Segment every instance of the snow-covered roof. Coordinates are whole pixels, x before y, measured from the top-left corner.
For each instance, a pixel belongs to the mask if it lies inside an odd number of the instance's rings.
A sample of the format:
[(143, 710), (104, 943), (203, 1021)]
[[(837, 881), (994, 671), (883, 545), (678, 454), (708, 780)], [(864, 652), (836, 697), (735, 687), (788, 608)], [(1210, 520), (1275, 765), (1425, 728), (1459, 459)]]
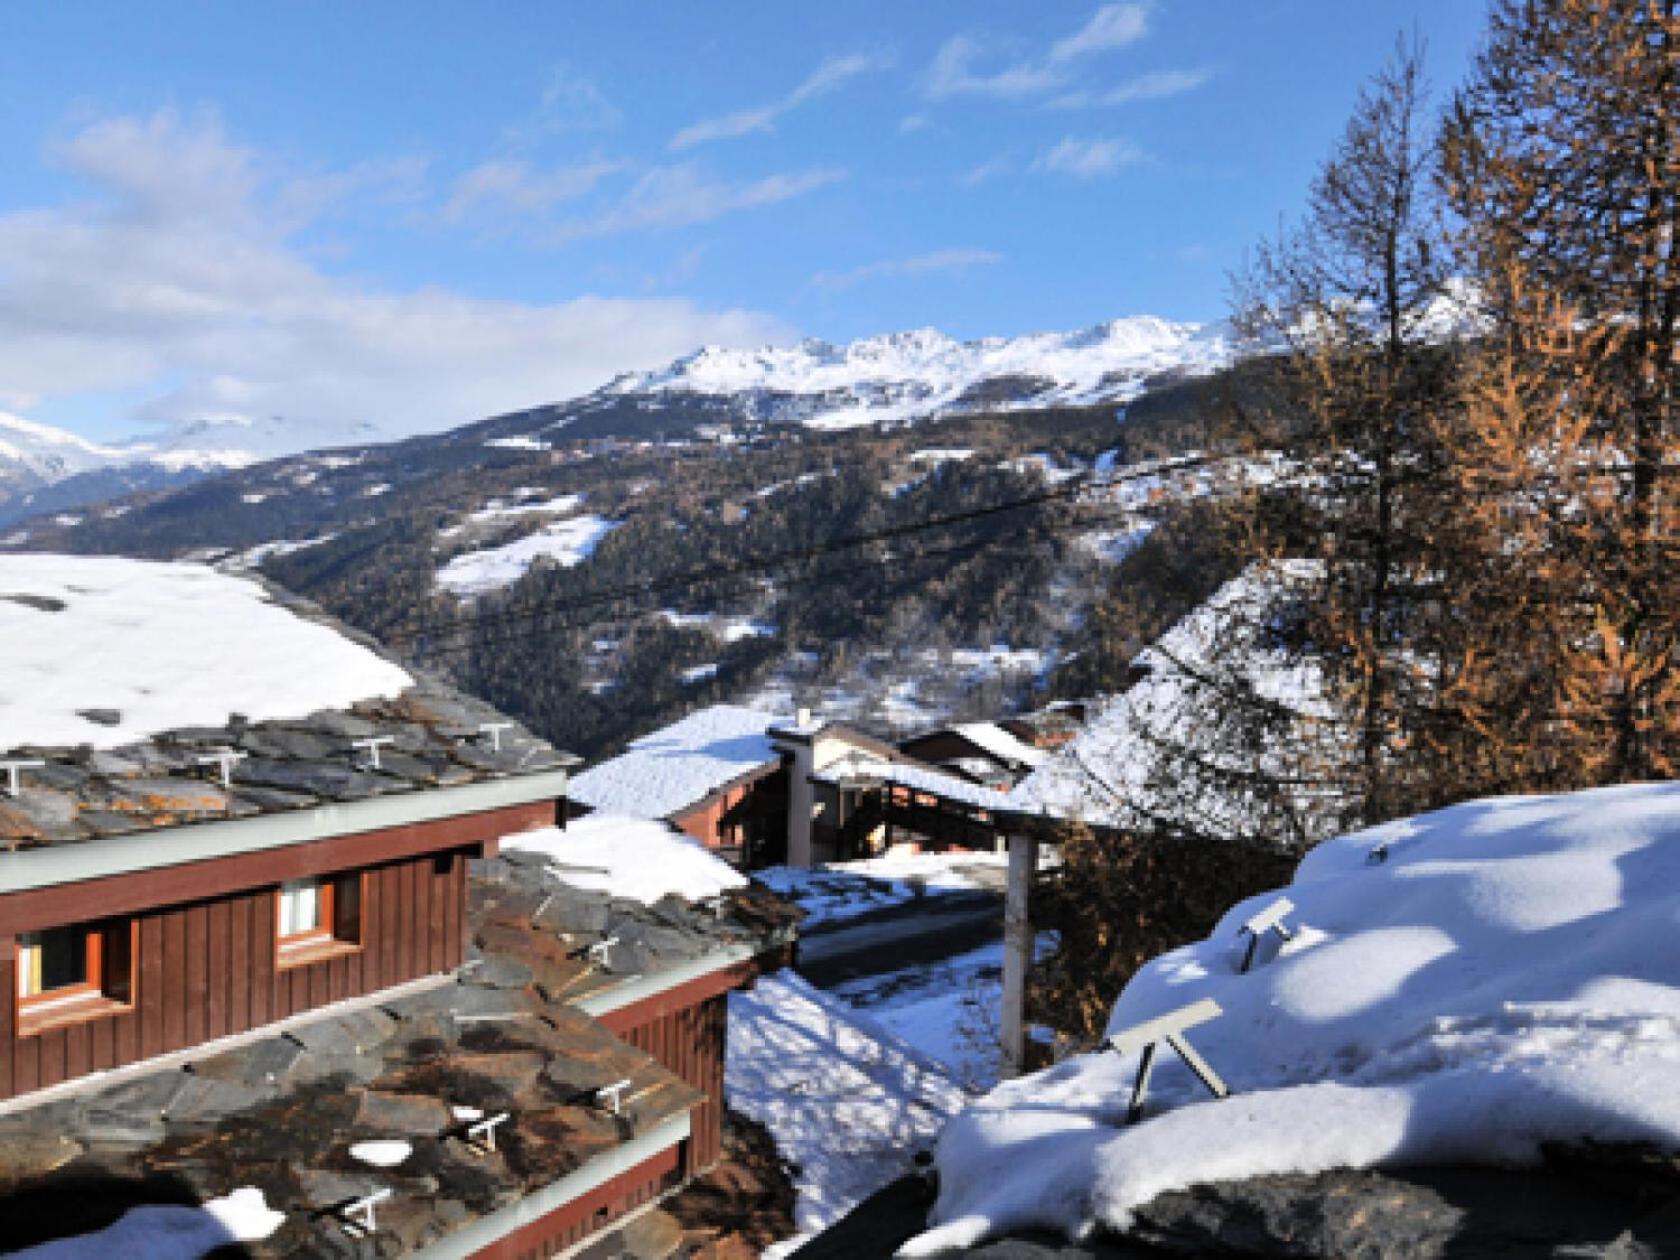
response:
[(572, 886), (650, 905), (671, 894), (690, 901), (708, 900), (749, 882), (745, 877), (690, 838), (660, 821), (596, 813), (569, 823), (565, 828), (546, 828), (505, 837), (502, 848), (544, 855), (559, 878)]
[(279, 603), (258, 583), (195, 564), (41, 554), (5, 554), (0, 563), (0, 751), (27, 745), (116, 747), (171, 728), (224, 725), (232, 713), (254, 721), (295, 717), (400, 693), (414, 681), (402, 668), (327, 625), (300, 617)]
[(1233, 1089), (1231, 1098), (1211, 1101), (1172, 1053), (1156, 1059), (1153, 1118), (1120, 1127), (1138, 1053), (1086, 1055), (999, 1088), (946, 1128), (938, 1155), (941, 1191), (931, 1231), (899, 1255), (927, 1255), (1021, 1228), (1125, 1229), (1133, 1210), (1161, 1193), (1203, 1182), (1349, 1167), (1536, 1161), (1546, 1142), (1640, 1142), (1680, 1151), (1680, 1092), (1672, 1087), (1680, 1052), (1680, 956), (1669, 946), (1680, 911), (1680, 783), (1479, 801), (1333, 839), (1308, 854), (1287, 890), (1293, 938), (1280, 949), (1274, 936), (1250, 973), (1240, 974), (1241, 925), (1276, 899), (1266, 893), (1233, 906), (1208, 940), (1159, 957), (1136, 974), (1113, 1008), (1111, 1034), (1202, 999), (1213, 998), (1224, 1013), (1191, 1031), (1189, 1041)]
[[(1263, 807), (1238, 787), (1245, 771), (1277, 767), (1283, 756), (1317, 740), (1328, 766), (1338, 755), (1340, 729), (1316, 668), (1271, 641), (1270, 628), (1291, 600), (1309, 594), (1320, 570), (1308, 562), (1258, 564), (1227, 584), (1137, 657), (1147, 673), (1128, 691), (1110, 700), (1069, 743), (1059, 749), (1014, 788), (1015, 808), (1103, 825), (1132, 826), (1161, 821), (1202, 834), (1277, 840), (1278, 809), (1308, 819), (1319, 808), (1311, 787), (1303, 787)], [(1268, 745), (1249, 753), (1220, 723), (1231, 710), (1227, 696), (1244, 693), (1286, 715)]]
[(974, 744), (1005, 763), (1015, 765), (1038, 766), (1048, 759), (1049, 752), (1031, 746), (997, 724), (990, 722), (975, 722), (956, 725), (953, 729)]
[(622, 754), (578, 774), (571, 783), (571, 798), (599, 812), (641, 818), (664, 819), (704, 799), (711, 793), (780, 759), (766, 732), (789, 721), (786, 716), (732, 705), (713, 705), (636, 740)]
[(937, 770), (859, 756), (848, 756), (830, 764), (811, 777), (820, 781), (839, 784), (859, 780), (899, 786), (984, 810), (1005, 811), (1016, 809), (1018, 805), (1009, 793), (1001, 792)]

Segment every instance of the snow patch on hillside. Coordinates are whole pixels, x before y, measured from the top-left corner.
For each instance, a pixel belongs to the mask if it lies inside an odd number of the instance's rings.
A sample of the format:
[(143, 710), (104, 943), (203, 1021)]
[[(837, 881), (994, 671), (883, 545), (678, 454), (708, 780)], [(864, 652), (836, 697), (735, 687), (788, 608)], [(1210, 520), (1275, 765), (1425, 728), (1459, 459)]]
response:
[(941, 1193), (930, 1230), (900, 1252), (914, 1257), (972, 1245), (984, 1237), (1035, 1227), (1079, 1235), (1097, 1224), (1124, 1230), (1134, 1210), (1163, 1192), (1209, 1181), (1346, 1167), (1535, 1161), (1544, 1142), (1641, 1141), (1680, 1150), (1680, 957), (1668, 946), (1680, 915), (1680, 785), (1655, 783), (1562, 795), (1484, 800), (1342, 836), (1310, 852), (1287, 889), (1295, 938), (1240, 974), (1241, 924), (1275, 900), (1269, 893), (1234, 906), (1207, 940), (1163, 955), (1140, 971), (1119, 998), (1108, 1026), (1112, 1034), (1201, 999), (1215, 999), (1224, 1013), (1188, 1038), (1232, 1088), (1232, 1097), (1213, 1102), (1170, 1052), (1157, 1061), (1150, 1116), (1130, 1127), (1123, 1120), (1138, 1055), (1089, 1054), (998, 1088), (951, 1124), (939, 1142)]
[(622, 523), (592, 514), (585, 514), (551, 523), (538, 532), (508, 543), (463, 554), (452, 559), (437, 574), (438, 586), (461, 597), (477, 596), (513, 585), (539, 560), (550, 561), (564, 567), (574, 567), (590, 555), (603, 538)]
[(396, 696), (413, 683), (402, 669), (324, 625), (305, 620), (273, 603), (261, 585), (198, 565), (41, 554), (0, 555), (0, 636), (5, 662), (5, 682), (0, 687), (0, 751), (27, 745), (116, 747), (174, 727), (224, 725), (233, 712), (255, 721), (300, 717), (321, 709), (342, 709), (359, 700)]

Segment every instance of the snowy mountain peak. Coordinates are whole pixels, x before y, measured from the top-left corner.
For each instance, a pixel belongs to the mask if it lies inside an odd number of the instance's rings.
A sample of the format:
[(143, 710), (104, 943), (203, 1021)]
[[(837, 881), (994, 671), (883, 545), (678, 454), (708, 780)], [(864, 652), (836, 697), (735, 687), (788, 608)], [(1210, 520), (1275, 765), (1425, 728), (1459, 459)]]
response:
[(938, 412), (986, 407), (996, 409), (1126, 401), (1136, 396), (1148, 376), (1167, 371), (1206, 372), (1226, 364), (1232, 355), (1224, 327), (1172, 322), (1151, 315), (1109, 321), (1073, 332), (1046, 332), (960, 342), (931, 327), (872, 336), (840, 346), (812, 337), (791, 346), (741, 350), (709, 345), (658, 370), (621, 376), (600, 393), (613, 396), (689, 394), (761, 399), (753, 410), (760, 418), (796, 422), (820, 428), (910, 420)]
[(44, 482), (51, 482), (105, 464), (118, 454), (114, 449), (100, 446), (69, 432), (31, 421), (7, 412), (0, 412), (0, 460), (14, 465)]

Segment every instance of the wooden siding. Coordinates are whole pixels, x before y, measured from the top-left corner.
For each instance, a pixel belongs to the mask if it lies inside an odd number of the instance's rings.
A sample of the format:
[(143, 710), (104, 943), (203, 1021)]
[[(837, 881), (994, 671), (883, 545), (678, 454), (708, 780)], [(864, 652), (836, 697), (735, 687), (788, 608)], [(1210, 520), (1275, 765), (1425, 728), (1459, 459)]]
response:
[(131, 1007), (25, 1036), (17, 1036), (15, 950), (0, 954), (0, 1099), (49, 1086), (95, 1071), (124, 1065), (258, 1027), (333, 1002), (360, 996), (462, 964), (464, 943), (460, 917), (465, 895), (466, 851), (456, 851), (383, 864), (367, 871), (361, 949), (317, 961), (279, 967), (276, 949), (276, 886), (252, 889), (230, 896), (149, 910), (139, 915), (138, 991)]
[(723, 1094), (728, 996), (719, 993), (696, 1004), (665, 1011), (621, 1033), (622, 1038), (651, 1056), (693, 1088), (702, 1091), (707, 1097), (691, 1111), (691, 1136), (684, 1155), (682, 1175), (689, 1178), (717, 1163), (722, 1147)]
[[(584, 1195), (474, 1253), (470, 1260), (546, 1260), (577, 1245), (637, 1208), (657, 1198), (681, 1179), (678, 1149), (673, 1146)], [(613, 1249), (608, 1255), (623, 1254)]]
[(786, 770), (777, 763), (717, 791), (669, 816), (668, 822), (732, 864), (745, 870), (786, 861), (788, 792)]
[[(201, 900), (207, 901), (298, 878), (404, 860), (425, 854), (463, 849), (493, 857), (500, 837), (556, 823), (557, 802), (541, 801), (230, 856), (0, 895), (0, 939), (87, 920), (90, 906), (107, 916), (132, 914)], [(122, 837), (122, 844), (145, 845), (145, 833)]]

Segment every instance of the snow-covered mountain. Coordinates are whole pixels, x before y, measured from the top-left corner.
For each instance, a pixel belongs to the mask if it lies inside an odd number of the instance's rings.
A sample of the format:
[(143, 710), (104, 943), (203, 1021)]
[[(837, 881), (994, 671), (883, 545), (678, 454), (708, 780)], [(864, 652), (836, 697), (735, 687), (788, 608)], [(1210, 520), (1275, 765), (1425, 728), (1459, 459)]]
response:
[(114, 448), (97, 445), (66, 431), (37, 423), (7, 412), (0, 412), (0, 479), (10, 478), (20, 482), (27, 479), (35, 484), (48, 484), (109, 463), (117, 453)]
[(371, 427), (352, 432), (311, 430), (278, 418), (259, 424), (213, 420), (177, 426), (149, 439), (110, 444), (95, 443), (68, 431), (0, 411), (0, 526), (28, 517), (53, 512), (69, 512), (137, 492), (170, 489), (215, 473), (243, 468), (274, 457), (375, 436)]
[(1147, 378), (1167, 373), (1195, 374), (1213, 370), (1231, 361), (1231, 340), (1222, 325), (1199, 325), (1143, 316), (1106, 322), (1084, 330), (958, 341), (930, 328), (870, 337), (839, 346), (811, 338), (792, 347), (741, 351), (709, 346), (652, 372), (625, 374), (582, 402), (579, 411), (633, 400), (649, 408), (697, 399), (732, 400), (742, 419), (830, 428), (907, 421), (942, 412), (1124, 402), (1139, 394)]

